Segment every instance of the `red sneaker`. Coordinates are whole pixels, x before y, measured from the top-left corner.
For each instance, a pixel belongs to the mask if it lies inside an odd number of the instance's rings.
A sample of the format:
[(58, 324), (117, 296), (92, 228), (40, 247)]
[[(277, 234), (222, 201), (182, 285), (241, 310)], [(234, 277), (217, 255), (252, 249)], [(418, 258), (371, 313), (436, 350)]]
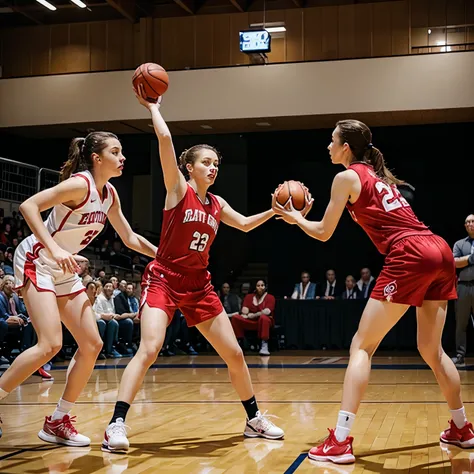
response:
[(344, 441), (340, 442), (336, 439), (334, 429), (328, 429), (329, 433), (329, 436), (322, 445), (315, 447), (310, 450), (308, 455), (310, 459), (317, 461), (330, 461), (337, 464), (350, 464), (355, 462), (355, 458), (352, 447), (353, 437), (349, 436)]
[(38, 434), (38, 437), (44, 441), (57, 444), (61, 444), (69, 446), (89, 446), (91, 441), (89, 438), (78, 433), (72, 423), (75, 422), (76, 417), (75, 416), (71, 418), (67, 413), (62, 419), (52, 421), (51, 415), (46, 417), (43, 428)]
[(464, 427), (460, 429), (456, 425), (453, 420), (450, 420), (450, 427), (440, 434), (440, 438), (441, 442), (448, 444), (452, 444), (465, 449), (474, 448), (474, 434), (473, 425), (470, 423), (466, 423)]
[(54, 378), (47, 372), (41, 367), (35, 373), (35, 375), (41, 376), (43, 380), (54, 380)]

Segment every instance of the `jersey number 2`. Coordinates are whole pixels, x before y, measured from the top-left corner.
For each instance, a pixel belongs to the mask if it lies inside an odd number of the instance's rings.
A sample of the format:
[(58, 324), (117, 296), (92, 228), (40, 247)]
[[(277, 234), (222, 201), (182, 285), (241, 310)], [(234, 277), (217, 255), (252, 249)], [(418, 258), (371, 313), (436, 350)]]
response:
[(206, 233), (202, 234), (196, 231), (193, 235), (194, 238), (190, 244), (189, 248), (196, 251), (203, 252), (205, 249), (207, 245), (209, 239), (209, 235)]
[(82, 246), (87, 246), (99, 233), (99, 231), (94, 230), (90, 230), (86, 232), (84, 237), (85, 237), (80, 244)]
[(409, 207), (409, 204), (396, 188), (393, 188), (387, 184), (379, 180), (375, 185), (378, 192), (383, 195), (382, 199), (382, 203), (386, 213), (402, 207)]

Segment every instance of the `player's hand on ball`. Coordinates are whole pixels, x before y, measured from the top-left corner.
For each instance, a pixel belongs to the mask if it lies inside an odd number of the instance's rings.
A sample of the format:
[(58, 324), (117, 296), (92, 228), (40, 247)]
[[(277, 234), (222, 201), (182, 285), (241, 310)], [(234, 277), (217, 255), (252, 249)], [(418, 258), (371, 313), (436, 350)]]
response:
[(159, 108), (161, 104), (162, 98), (162, 96), (159, 97), (156, 103), (149, 102), (146, 98), (147, 97), (145, 91), (144, 86), (143, 84), (139, 84), (137, 89), (133, 88), (136, 97), (140, 104), (150, 110), (153, 106)]

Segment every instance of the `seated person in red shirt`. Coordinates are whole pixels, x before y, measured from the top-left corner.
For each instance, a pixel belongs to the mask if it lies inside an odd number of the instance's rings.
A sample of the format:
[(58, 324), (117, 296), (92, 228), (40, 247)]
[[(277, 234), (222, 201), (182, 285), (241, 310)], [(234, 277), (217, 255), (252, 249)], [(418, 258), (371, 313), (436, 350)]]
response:
[(266, 282), (260, 278), (257, 282), (255, 291), (246, 295), (243, 301), (241, 315), (235, 315), (230, 319), (237, 339), (243, 340), (245, 330), (256, 330), (258, 333), (258, 337), (262, 342), (259, 354), (263, 356), (270, 355), (268, 348), (268, 341), (270, 337), (270, 328), (275, 325), (273, 316), (275, 307), (275, 298), (267, 292)]

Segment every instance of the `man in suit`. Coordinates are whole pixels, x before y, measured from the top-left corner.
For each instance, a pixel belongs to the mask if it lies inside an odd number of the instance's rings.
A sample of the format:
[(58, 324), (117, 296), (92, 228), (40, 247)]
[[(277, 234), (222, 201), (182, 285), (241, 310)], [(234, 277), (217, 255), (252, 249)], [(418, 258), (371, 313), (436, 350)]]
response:
[(460, 270), (457, 289), (458, 295), (458, 299), (456, 303), (456, 355), (453, 360), (457, 366), (464, 365), (464, 360), (467, 348), (467, 327), (474, 305), (474, 215), (471, 214), (465, 218), (465, 226), (468, 236), (456, 242), (453, 249), (453, 254), (456, 264), (456, 268)]

